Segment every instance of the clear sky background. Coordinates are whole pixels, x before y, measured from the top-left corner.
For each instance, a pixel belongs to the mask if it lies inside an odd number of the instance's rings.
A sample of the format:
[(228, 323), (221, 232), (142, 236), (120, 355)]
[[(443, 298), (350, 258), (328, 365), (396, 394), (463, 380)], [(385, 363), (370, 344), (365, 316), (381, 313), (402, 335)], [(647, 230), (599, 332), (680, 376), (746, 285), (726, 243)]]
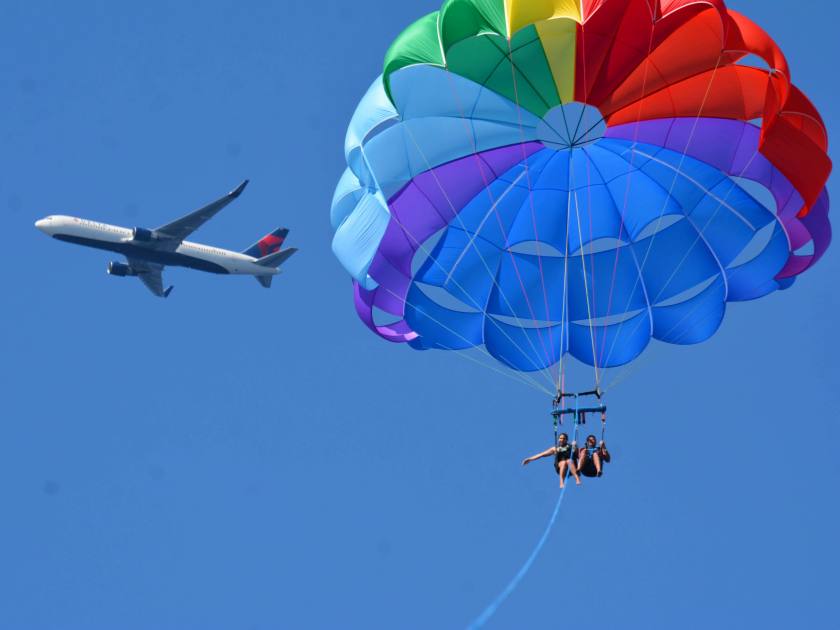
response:
[[(519, 460), (552, 442), (546, 396), (450, 353), (420, 353), (377, 340), (353, 313), (350, 280), (330, 252), (329, 200), (342, 169), (344, 132), (355, 105), (378, 72), (387, 46), (406, 24), (439, 6), (437, 1), (280, 2), (4, 2), (0, 26), (0, 283), (3, 295), (0, 348), (0, 629), (101, 629), (460, 628), (466, 626), (512, 577), (539, 537), (558, 495), (549, 461), (523, 469)], [(836, 247), (789, 291), (730, 308), (720, 333), (703, 346), (684, 348), (654, 345), (610, 396), (612, 464), (603, 479), (569, 491), (554, 533), (530, 574), (488, 628), (558, 627), (651, 628), (837, 628), (838, 504), (838, 256)], [(292, 227), (289, 244), (302, 248), (268, 292), (251, 279), (169, 269), (165, 278), (177, 286), (169, 300), (154, 299), (137, 281), (106, 276), (109, 254), (48, 240), (32, 223), (46, 214), (73, 214), (122, 225), (154, 227), (214, 199), (247, 177), (252, 183), (240, 199), (195, 235), (202, 242), (241, 250), (278, 225)], [(775, 36), (791, 61), (795, 80), (822, 110), (830, 132), (840, 128), (836, 68), (839, 9), (832, 2), (731, 1)], [(585, 387), (590, 372), (576, 365), (576, 383)]]

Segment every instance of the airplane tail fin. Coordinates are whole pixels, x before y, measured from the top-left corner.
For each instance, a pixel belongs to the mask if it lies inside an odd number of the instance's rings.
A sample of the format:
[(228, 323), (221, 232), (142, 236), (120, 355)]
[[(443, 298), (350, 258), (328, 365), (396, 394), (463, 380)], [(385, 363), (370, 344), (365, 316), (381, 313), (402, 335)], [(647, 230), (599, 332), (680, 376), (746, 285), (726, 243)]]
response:
[(259, 265), (270, 268), (274, 268), (272, 275), (259, 275), (255, 276), (258, 282), (265, 288), (270, 288), (274, 273), (278, 273), (275, 269), (279, 267), (299, 249), (295, 248), (288, 248), (288, 249), (276, 252), (260, 258), (255, 262)]
[(263, 237), (247, 249), (242, 252), (246, 255), (256, 258), (262, 258), (279, 251), (289, 232), (288, 228), (279, 228)]

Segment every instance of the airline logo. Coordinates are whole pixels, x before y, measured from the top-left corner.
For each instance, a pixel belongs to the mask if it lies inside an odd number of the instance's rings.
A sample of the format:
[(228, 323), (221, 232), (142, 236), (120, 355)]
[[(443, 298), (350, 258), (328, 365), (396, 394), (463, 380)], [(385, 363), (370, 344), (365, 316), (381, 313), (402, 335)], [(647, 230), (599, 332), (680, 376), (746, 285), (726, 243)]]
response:
[(262, 238), (244, 252), (247, 255), (257, 258), (261, 258), (274, 253), (278, 252), (281, 248), (289, 232), (287, 228), (280, 228)]
[(260, 240), (257, 244), (260, 252), (260, 258), (276, 252), (280, 250), (285, 239), (284, 236), (278, 236), (271, 234)]

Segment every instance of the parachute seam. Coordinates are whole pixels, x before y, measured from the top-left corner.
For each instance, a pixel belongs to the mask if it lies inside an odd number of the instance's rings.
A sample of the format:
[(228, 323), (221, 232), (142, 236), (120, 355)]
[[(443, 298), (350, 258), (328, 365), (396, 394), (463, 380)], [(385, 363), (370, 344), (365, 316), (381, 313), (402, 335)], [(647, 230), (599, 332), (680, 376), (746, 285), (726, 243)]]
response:
[[(725, 172), (721, 172), (722, 176), (720, 181), (716, 185), (724, 183), (728, 181), (733, 184), (732, 188), (722, 198), (718, 195), (713, 194), (709, 189), (696, 180), (675, 169), (671, 164), (643, 152), (634, 150), (637, 154), (647, 158), (651, 161), (655, 162), (675, 171), (677, 177), (681, 176), (707, 195), (709, 197), (718, 202), (718, 206), (707, 221), (702, 230), (704, 233), (707, 226), (715, 219), (717, 215), (723, 208), (727, 209), (743, 222), (753, 233), (761, 228), (757, 228), (729, 204), (728, 199), (734, 189), (740, 187), (732, 179), (732, 177), (743, 177), (759, 153), (756, 150), (738, 175), (729, 176)], [(696, 206), (689, 209), (678, 203), (684, 217), (687, 220), (697, 229), (695, 223), (688, 214), (697, 208)], [(657, 180), (649, 179), (655, 186), (666, 193), (670, 199), (670, 194)], [(714, 166), (692, 156), (691, 159), (703, 164), (713, 169), (718, 170)], [(622, 160), (627, 161), (624, 156), (606, 147), (602, 147), (606, 150), (614, 154)], [(720, 262), (718, 263), (725, 274), (725, 269)], [(774, 215), (773, 220), (778, 222), (778, 217)], [(663, 147), (662, 149), (667, 151), (676, 152)], [(676, 267), (679, 269), (682, 263)], [(716, 259), (717, 255), (712, 252)], [(704, 237), (704, 242), (708, 243)], [(697, 235), (702, 237), (702, 234)]]
[[(623, 25), (624, 21), (624, 15), (613, 33), (608, 47), (602, 58), (601, 63), (595, 73), (593, 84), (594, 86), (600, 80), (604, 70), (604, 62), (612, 56), (615, 46), (618, 33)], [(651, 6), (646, 2), (645, 5), (648, 10), (651, 17), (651, 36), (648, 51), (645, 59), (649, 57), (653, 49), (653, 34), (657, 20), (654, 13), (650, 13)], [(584, 80), (584, 98), (587, 103), (591, 95), (588, 82)], [(597, 9), (589, 17), (584, 24), (597, 14)], [(621, 83), (625, 82), (631, 71), (627, 75), (621, 79)], [(584, 68), (587, 62), (584, 59)], [(603, 3), (598, 9), (604, 7)], [(581, 29), (584, 33), (586, 29)]]
[[(479, 234), (489, 217), (491, 212), (495, 211), (498, 205), (516, 186), (525, 174), (524, 170), (505, 190), (494, 202), (479, 225), (471, 236), (470, 241), (467, 245), (468, 248), (477, 238), (481, 238)], [(448, 280), (451, 276), (455, 271), (466, 253), (467, 249), (466, 246), (461, 253), (447, 276)]]
[[(722, 198), (697, 180), (684, 173), (679, 173), (683, 178), (693, 184), (699, 189), (703, 191), (709, 197), (718, 202), (718, 205), (724, 207), (728, 210), (751, 230), (755, 231), (757, 228), (735, 208), (728, 204), (728, 195)], [(658, 156), (651, 155), (641, 151), (635, 150), (638, 154), (648, 158), (652, 162), (659, 164), (670, 170), (674, 170), (673, 166), (665, 161), (658, 158)], [(716, 186), (732, 179), (724, 173), (720, 180), (715, 184)], [(692, 157), (692, 159), (711, 167), (717, 169), (702, 160)], [(755, 156), (749, 161), (751, 162)]]
[[(730, 64), (726, 64), (713, 69), (706, 69), (701, 72), (693, 74), (673, 83), (664, 86), (650, 93), (632, 101), (613, 111), (606, 115), (607, 121), (618, 113), (634, 105), (641, 104), (644, 100), (654, 96), (664, 91), (668, 91), (673, 105), (673, 96), (669, 93), (672, 88), (679, 86), (687, 81), (701, 77), (705, 74), (711, 74), (710, 84), (714, 82), (715, 76), (718, 71), (726, 68), (737, 67)], [(754, 68), (747, 66), (736, 66), (738, 67), (753, 70), (766, 75), (768, 71), (758, 68)], [(735, 120), (742, 120), (746, 123), (745, 119), (735, 118)], [(720, 117), (721, 118), (732, 120), (732, 118)], [(737, 77), (740, 84), (741, 78)]]
[[(521, 50), (539, 41), (539, 38), (536, 39), (514, 49), (510, 39), (507, 39), (508, 45), (508, 49), (507, 53), (494, 41), (491, 40), (493, 44), (502, 55), (503, 59), (507, 59), (510, 62), (513, 79), (515, 101), (517, 108), (521, 108), (517, 94), (516, 81), (515, 76), (517, 72), (522, 75), (524, 82), (532, 89), (534, 93), (547, 110), (551, 109), (551, 104), (547, 102), (541, 93), (522, 71), (514, 60), (513, 53)], [(530, 113), (537, 115), (537, 114), (526, 109)]]

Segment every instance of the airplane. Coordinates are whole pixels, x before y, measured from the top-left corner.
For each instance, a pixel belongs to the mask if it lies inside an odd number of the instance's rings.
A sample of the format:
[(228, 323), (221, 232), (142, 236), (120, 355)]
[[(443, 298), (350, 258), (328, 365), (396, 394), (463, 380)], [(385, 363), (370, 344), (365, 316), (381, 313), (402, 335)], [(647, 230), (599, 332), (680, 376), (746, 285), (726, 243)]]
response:
[(179, 219), (154, 229), (122, 227), (70, 216), (52, 215), (37, 221), (34, 226), (55, 239), (119, 253), (126, 257), (128, 264), (115, 261), (108, 263), (107, 273), (117, 277), (136, 276), (155, 296), (167, 298), (174, 286), (164, 289), (162, 273), (165, 265), (186, 267), (219, 274), (253, 275), (264, 288), (270, 288), (274, 275), (281, 273), (279, 267), (298, 250), (294, 248), (280, 249), (290, 231), (285, 228), (278, 229), (265, 236), (241, 253), (189, 242), (185, 239), (240, 195), (248, 183), (246, 179), (242, 184), (223, 197)]

